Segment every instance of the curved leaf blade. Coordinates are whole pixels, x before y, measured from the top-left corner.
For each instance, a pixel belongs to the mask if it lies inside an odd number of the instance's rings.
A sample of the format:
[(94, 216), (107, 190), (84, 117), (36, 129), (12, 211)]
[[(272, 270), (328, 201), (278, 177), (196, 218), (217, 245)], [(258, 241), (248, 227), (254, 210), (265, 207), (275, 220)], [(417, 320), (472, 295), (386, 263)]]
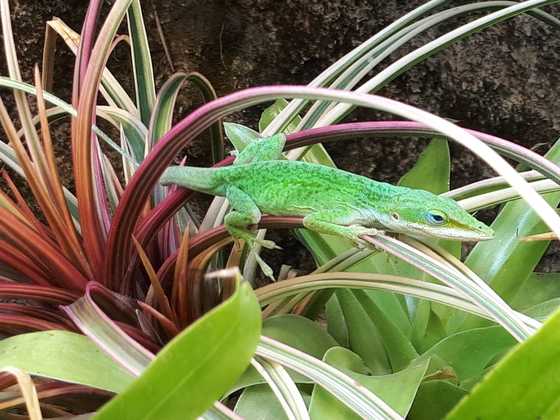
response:
[(0, 368), (10, 366), (18, 368), (34, 375), (85, 385), (117, 393), (122, 391), (133, 381), (134, 377), (122, 368), (96, 346), (94, 342), (87, 337), (75, 333), (64, 331), (44, 331), (18, 335), (0, 341)]

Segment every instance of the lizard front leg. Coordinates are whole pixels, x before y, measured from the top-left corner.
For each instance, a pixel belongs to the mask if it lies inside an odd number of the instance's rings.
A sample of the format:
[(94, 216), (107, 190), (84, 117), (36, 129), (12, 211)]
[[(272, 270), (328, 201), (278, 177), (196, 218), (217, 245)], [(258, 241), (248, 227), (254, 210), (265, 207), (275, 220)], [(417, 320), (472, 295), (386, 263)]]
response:
[(303, 220), (303, 225), (308, 229), (321, 233), (343, 237), (355, 243), (360, 247), (365, 247), (368, 243), (361, 238), (362, 235), (369, 235), (374, 236), (380, 232), (378, 229), (365, 227), (356, 223), (352, 223), (352, 217), (346, 211), (339, 209), (334, 210), (320, 211), (307, 215)]
[[(248, 229), (249, 225), (257, 224), (261, 218), (261, 212), (250, 196), (235, 186), (228, 186), (226, 192), (226, 196), (233, 210), (225, 216), (224, 221), (225, 226), (229, 233), (235, 238), (244, 240), (252, 250), (256, 244), (258, 244), (269, 249), (279, 248), (273, 241), (257, 239), (255, 233)], [(255, 253), (256, 259), (264, 274), (272, 278), (272, 270), (260, 257), (257, 253)]]

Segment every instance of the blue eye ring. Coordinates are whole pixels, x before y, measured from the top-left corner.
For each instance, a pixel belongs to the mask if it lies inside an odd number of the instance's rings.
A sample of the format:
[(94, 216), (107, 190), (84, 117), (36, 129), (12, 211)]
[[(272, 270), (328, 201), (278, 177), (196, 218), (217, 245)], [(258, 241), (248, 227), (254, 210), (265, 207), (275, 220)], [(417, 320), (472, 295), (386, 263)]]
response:
[(426, 218), (429, 223), (433, 225), (441, 225), (443, 224), (447, 221), (447, 217), (443, 213), (434, 211), (431, 211), (426, 214)]

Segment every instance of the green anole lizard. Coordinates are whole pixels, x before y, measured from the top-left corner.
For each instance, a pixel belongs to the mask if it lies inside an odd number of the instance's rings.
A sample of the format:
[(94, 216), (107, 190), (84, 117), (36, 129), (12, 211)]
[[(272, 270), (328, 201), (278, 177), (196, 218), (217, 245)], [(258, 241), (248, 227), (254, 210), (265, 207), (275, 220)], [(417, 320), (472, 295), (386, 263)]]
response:
[[(197, 191), (227, 198), (232, 208), (225, 218), (225, 226), (233, 237), (246, 241), (251, 248), (257, 243), (266, 248), (272, 249), (277, 247), (273, 241), (257, 239), (249, 227), (258, 223), (263, 213), (279, 216), (303, 216), (303, 227), (320, 233), (340, 236), (351, 240), (359, 246), (365, 246), (362, 235), (376, 235), (381, 229), (419, 237), (430, 237), (470, 241), (492, 240), (494, 234), (493, 230), (472, 216), (451, 199), (438, 196), (426, 191), (387, 184), (335, 168), (298, 161), (282, 160), (285, 135), (279, 134), (271, 137), (253, 141), (239, 153), (233, 166), (217, 168), (205, 168), (182, 166), (168, 167), (159, 181), (164, 185), (175, 184)], [(265, 275), (272, 276), (271, 268), (261, 259), (256, 258)]]

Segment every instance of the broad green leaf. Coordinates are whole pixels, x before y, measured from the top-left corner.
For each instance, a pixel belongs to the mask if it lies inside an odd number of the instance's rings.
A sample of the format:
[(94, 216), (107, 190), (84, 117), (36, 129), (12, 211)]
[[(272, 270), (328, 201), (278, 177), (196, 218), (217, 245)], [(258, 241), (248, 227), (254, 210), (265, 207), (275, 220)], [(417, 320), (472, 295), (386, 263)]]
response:
[(336, 295), (333, 295), (327, 302), (325, 306), (325, 315), (327, 319), (327, 330), (332, 337), (337, 341), (340, 346), (345, 347), (349, 346), (348, 330), (342, 309)]
[[(433, 368), (438, 368), (449, 366), (453, 369), (461, 381), (480, 374), (495, 357), (512, 347), (516, 341), (502, 328), (497, 326), (493, 326), (465, 331), (454, 334), (445, 338), (420, 356), (420, 359), (425, 359), (432, 358), (434, 361)], [(443, 365), (439, 364), (443, 361)]]
[[(331, 349), (325, 354), (324, 361), (347, 374), (359, 383), (377, 395), (402, 416), (406, 415), (413, 401), (417, 390), (427, 369), (429, 361), (427, 360), (412, 365), (406, 369), (390, 375), (378, 376), (371, 376), (364, 363), (358, 355), (342, 347), (336, 347)], [(313, 392), (310, 405), (310, 414), (312, 418), (323, 419), (358, 419), (358, 417), (319, 386), (315, 386)]]
[[(365, 292), (385, 314), (389, 318), (393, 321), (405, 335), (409, 336), (412, 331), (412, 325), (408, 315), (405, 299), (404, 295), (381, 291), (373, 291), (369, 290)], [(377, 265), (375, 265), (376, 269), (370, 267), (368, 272), (375, 272), (386, 273), (380, 270)], [(353, 267), (346, 271), (355, 272), (360, 272), (358, 267)], [(381, 254), (382, 257), (387, 258), (387, 254)], [(375, 263), (373, 259), (371, 263)]]
[(133, 382), (134, 377), (122, 368), (101, 350), (87, 336), (65, 331), (44, 331), (18, 335), (0, 340), (0, 368), (9, 366), (18, 368), (30, 374), (89, 386), (117, 393), (122, 391)]
[(250, 419), (253, 418), (261, 420), (286, 420), (288, 419), (280, 403), (277, 399), (269, 386), (264, 384), (262, 385), (256, 385), (244, 390), (236, 404), (234, 412), (244, 418)]
[(420, 155), (415, 165), (399, 180), (398, 185), (411, 188), (422, 189), (429, 191), (435, 194), (440, 194), (448, 191), (450, 184), (450, 159), (447, 139), (435, 137), (428, 145)]
[(374, 374), (386, 374), (391, 372), (391, 368), (386, 349), (383, 342), (383, 338), (376, 326), (358, 300), (355, 296), (352, 291), (341, 289), (336, 291), (336, 295), (339, 301), (347, 325), (350, 349), (361, 357)]
[(142, 122), (147, 126), (150, 122), (152, 110), (156, 99), (154, 78), (151, 58), (146, 31), (143, 19), (141, 5), (139, 0), (133, 0), (131, 3), (127, 13), (127, 17), (130, 39), (136, 96), (136, 100)]
[(375, 303), (368, 295), (365, 291), (359, 290), (354, 290), (354, 295), (372, 322), (374, 323), (382, 338), (391, 366), (393, 372), (399, 371), (406, 367), (410, 362), (418, 356), (418, 354), (407, 337), (403, 333), (392, 321)]
[[(449, 177), (450, 165), (448, 145), (446, 140), (439, 138), (434, 138), (420, 156), (414, 167), (401, 179), (400, 185), (428, 190), (435, 193), (440, 193), (449, 190)], [(404, 298), (395, 294), (375, 291), (367, 291), (368, 295), (375, 303), (400, 330), (402, 334), (409, 335), (413, 333), (418, 342), (424, 337), (430, 316), (430, 302), (407, 299), (413, 306), (425, 313), (425, 323), (412, 327), (408, 315)], [(377, 272), (410, 276), (416, 278), (423, 278), (424, 274), (395, 258), (384, 254), (377, 254), (351, 267), (348, 271), (361, 272)], [(460, 244), (452, 244), (456, 249)], [(342, 252), (342, 249), (337, 249), (337, 252)], [(434, 337), (436, 341), (440, 337)], [(343, 244), (337, 242), (339, 246)]]
[(463, 396), (467, 395), (467, 391), (447, 381), (439, 380), (432, 380), (421, 383), (407, 418), (409, 420), (431, 420), (442, 419), (457, 403)]
[(511, 301), (511, 306), (516, 309), (524, 310), (556, 298), (560, 298), (560, 273), (532, 273), (523, 283), (519, 290)]
[(418, 323), (418, 327), (413, 330), (412, 338), (411, 339), (414, 344), (414, 346), (419, 353), (423, 353), (445, 337), (447, 334), (441, 319), (434, 308), (437, 304), (446, 310), (452, 308), (447, 308), (443, 305), (427, 300), (419, 299), (415, 307), (415, 316), (414, 321)]
[(541, 321), (546, 319), (560, 307), (560, 298), (555, 298), (549, 300), (533, 306), (524, 310), (525, 314), (533, 318)]
[[(282, 407), (269, 386), (264, 385), (256, 385), (249, 388), (245, 389), (239, 398), (235, 407), (235, 413), (246, 419), (273, 420), (282, 420), (288, 418), (285, 413)], [(304, 393), (304, 399), (309, 399), (308, 395)]]
[(263, 324), (262, 334), (302, 351), (317, 358), (321, 359), (328, 349), (337, 345), (336, 341), (317, 323), (301, 316), (291, 315), (281, 315), (266, 319)]
[(118, 418), (122, 420), (131, 419), (193, 419), (200, 415), (233, 386), (235, 382), (248, 365), (260, 337), (261, 327), (260, 307), (249, 284), (243, 281), (232, 297), (197, 321), (169, 343), (157, 356), (143, 373), (131, 386), (105, 406), (95, 418), (101, 420)]
[(557, 419), (560, 405), (560, 365), (558, 361), (560, 357), (560, 312), (556, 312), (543, 326), (537, 333), (524, 342), (520, 344), (501, 360), (471, 392), (448, 416), (447, 420), (459, 420), (475, 418), (488, 419)]
[[(493, 241), (479, 242), (470, 253), (465, 263), (483, 279), (500, 295), (507, 301), (513, 298), (525, 280), (533, 271), (548, 247), (549, 241), (521, 242), (521, 237), (543, 232), (547, 227), (524, 200), (516, 200), (505, 205), (491, 225), (497, 235)], [(458, 328), (465, 329), (488, 324), (483, 320), (462, 314), (456, 314), (451, 319), (450, 328)], [(556, 163), (560, 162), (560, 141), (557, 141), (545, 156), (550, 160)], [(557, 206), (560, 201), (560, 193), (545, 194), (546, 201), (553, 206)]]

